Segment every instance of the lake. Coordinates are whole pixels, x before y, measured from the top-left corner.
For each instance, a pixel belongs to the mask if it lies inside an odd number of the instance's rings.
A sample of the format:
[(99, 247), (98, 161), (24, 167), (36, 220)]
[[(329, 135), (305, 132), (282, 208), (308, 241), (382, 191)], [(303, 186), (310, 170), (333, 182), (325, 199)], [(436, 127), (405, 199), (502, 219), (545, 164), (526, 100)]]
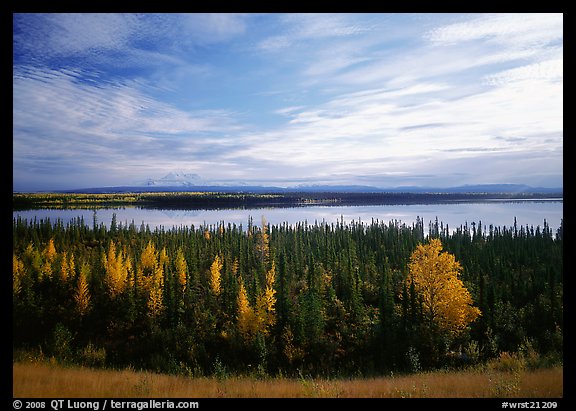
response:
[[(183, 226), (204, 226), (215, 225), (221, 222), (247, 227), (249, 219), (252, 218), (254, 225), (260, 225), (263, 216), (269, 224), (275, 225), (284, 223), (293, 224), (306, 221), (310, 224), (325, 222), (331, 224), (343, 219), (346, 224), (354, 220), (369, 223), (374, 219), (386, 223), (394, 220), (411, 225), (418, 217), (424, 221), (424, 227), (427, 233), (428, 223), (437, 219), (453, 230), (462, 225), (481, 222), (484, 227), (495, 226), (513, 226), (515, 217), (519, 226), (542, 227), (545, 219), (554, 234), (560, 225), (563, 214), (563, 199), (530, 200), (499, 200), (472, 202), (418, 204), (335, 206), (320, 206), (316, 205), (282, 208), (214, 209), (199, 210), (195, 209), (159, 209), (135, 207), (102, 208), (96, 210), (97, 222), (109, 226), (115, 213), (118, 224), (127, 225), (133, 222), (139, 228), (142, 223), (149, 226), (151, 230), (162, 227), (166, 229)], [(53, 223), (59, 219), (65, 224), (82, 216), (87, 225), (93, 225), (94, 210), (86, 209), (36, 209), (34, 210), (13, 211), (13, 218), (21, 217), (29, 220), (50, 218)]]

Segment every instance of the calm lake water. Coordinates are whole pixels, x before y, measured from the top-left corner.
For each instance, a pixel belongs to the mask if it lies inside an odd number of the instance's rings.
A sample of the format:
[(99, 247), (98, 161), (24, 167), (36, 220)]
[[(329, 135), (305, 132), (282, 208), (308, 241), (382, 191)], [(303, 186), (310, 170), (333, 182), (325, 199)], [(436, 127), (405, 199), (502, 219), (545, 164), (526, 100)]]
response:
[[(513, 226), (515, 217), (519, 226), (543, 227), (544, 219), (555, 234), (563, 216), (563, 201), (559, 199), (541, 200), (503, 201), (496, 200), (492, 201), (440, 204), (385, 205), (357, 206), (312, 206), (284, 208), (230, 209), (206, 210), (174, 209), (168, 210), (132, 207), (106, 208), (95, 210), (98, 224), (102, 223), (109, 227), (115, 213), (118, 224), (127, 225), (133, 222), (139, 228), (142, 223), (149, 226), (151, 230), (162, 227), (167, 230), (173, 227), (190, 226), (194, 227), (215, 225), (221, 222), (247, 227), (249, 219), (253, 218), (253, 225), (261, 225), (262, 216), (272, 225), (285, 223), (292, 224), (306, 221), (310, 224), (325, 222), (331, 224), (343, 219), (346, 224), (354, 220), (369, 223), (374, 219), (386, 223), (394, 220), (411, 225), (418, 217), (425, 222), (425, 232), (427, 232), (428, 223), (437, 219), (447, 225), (453, 230), (462, 225), (481, 222), (484, 227), (493, 226)], [(78, 209), (38, 209), (13, 212), (13, 218), (21, 217), (29, 220), (50, 218), (53, 223), (59, 219), (65, 224), (82, 216), (86, 225), (93, 225), (94, 210)]]

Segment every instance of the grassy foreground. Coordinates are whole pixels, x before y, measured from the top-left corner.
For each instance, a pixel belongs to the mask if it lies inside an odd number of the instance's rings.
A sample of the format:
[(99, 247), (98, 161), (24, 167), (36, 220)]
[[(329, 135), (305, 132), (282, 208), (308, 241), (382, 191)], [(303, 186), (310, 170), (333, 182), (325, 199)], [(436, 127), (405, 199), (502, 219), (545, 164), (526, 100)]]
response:
[(354, 398), (368, 397), (373, 398), (393, 398), (416, 397), (443, 398), (459, 397), (470, 398), (536, 397), (543, 398), (563, 398), (563, 367), (557, 367), (530, 371), (526, 370), (518, 371), (477, 370), (421, 373), (415, 375), (343, 380), (270, 378), (265, 380), (248, 377), (212, 378), (194, 378), (128, 370), (119, 371), (94, 369), (78, 367), (68, 368), (42, 363), (13, 363), (13, 396), (17, 398), (65, 397), (112, 398), (126, 397), (135, 398), (145, 397), (156, 398), (215, 398), (219, 397), (238, 398), (325, 397)]

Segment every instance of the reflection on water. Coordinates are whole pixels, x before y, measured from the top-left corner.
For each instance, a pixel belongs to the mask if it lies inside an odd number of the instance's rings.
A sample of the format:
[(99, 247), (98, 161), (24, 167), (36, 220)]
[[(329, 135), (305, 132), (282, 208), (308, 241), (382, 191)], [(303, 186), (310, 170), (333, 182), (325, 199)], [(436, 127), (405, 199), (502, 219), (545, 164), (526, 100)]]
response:
[(554, 232), (558, 228), (563, 217), (563, 201), (476, 202), (445, 204), (380, 205), (372, 206), (313, 206), (289, 208), (225, 209), (214, 210), (167, 209), (153, 209), (132, 207), (104, 208), (96, 210), (74, 209), (46, 209), (14, 211), (13, 218), (21, 217), (29, 220), (50, 218), (54, 222), (59, 219), (65, 224), (77, 218), (83, 218), (85, 224), (92, 226), (95, 217), (98, 224), (110, 225), (114, 214), (118, 224), (127, 225), (134, 223), (138, 229), (143, 224), (149, 226), (151, 230), (161, 227), (165, 229), (184, 226), (194, 227), (216, 225), (222, 223), (247, 227), (249, 219), (253, 219), (255, 225), (260, 225), (262, 216), (273, 226), (285, 223), (292, 224), (305, 221), (309, 224), (325, 222), (329, 224), (342, 220), (346, 223), (357, 221), (369, 223), (373, 220), (386, 223), (395, 220), (410, 226), (418, 217), (424, 221), (426, 229), (428, 223), (437, 219), (453, 229), (465, 224), (481, 221), (484, 227), (495, 226), (513, 226), (515, 217), (519, 226), (543, 226), (544, 219)]

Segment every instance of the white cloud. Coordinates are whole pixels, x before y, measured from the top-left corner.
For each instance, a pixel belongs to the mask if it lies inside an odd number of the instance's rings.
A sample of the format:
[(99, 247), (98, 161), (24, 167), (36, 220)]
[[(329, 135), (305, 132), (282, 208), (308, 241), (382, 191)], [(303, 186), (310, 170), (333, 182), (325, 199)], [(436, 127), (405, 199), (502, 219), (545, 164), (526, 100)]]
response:
[(183, 35), (193, 44), (209, 44), (228, 40), (244, 33), (247, 28), (244, 15), (239, 14), (219, 13), (191, 13), (178, 16), (182, 18)]
[(259, 41), (257, 46), (260, 50), (272, 52), (283, 50), (289, 47), (306, 45), (310, 41), (334, 38), (340, 38), (354, 36), (370, 31), (371, 28), (354, 21), (354, 15), (344, 14), (320, 14), (312, 13), (310, 14), (288, 14), (279, 16), (278, 23), (282, 29), (282, 34), (277, 34), (271, 35)]
[[(288, 107), (281, 111), (291, 115), (291, 121), (275, 130), (244, 140), (246, 146), (228, 154), (229, 158), (241, 157), (245, 161), (273, 158), (275, 163), (316, 172), (324, 175), (335, 174), (379, 174), (393, 170), (400, 174), (415, 174), (425, 161), (430, 170), (447, 173), (448, 168), (442, 164), (458, 164), (459, 159), (466, 158), (472, 168), (496, 158), (530, 158), (534, 150), (553, 164), (562, 148), (562, 84), (535, 81), (505, 85), (452, 99), (449, 84), (423, 83), (397, 89), (371, 89), (337, 96), (324, 104), (312, 108)], [(493, 168), (491, 174), (507, 173), (514, 169), (515, 162), (497, 161), (498, 166), (506, 166), (508, 170)], [(500, 153), (501, 157), (494, 157), (494, 153)]]
[(89, 52), (93, 53), (105, 49), (119, 50), (125, 46), (137, 28), (137, 20), (133, 15), (125, 14), (113, 14), (97, 13), (93, 14), (71, 13), (64, 14), (54, 13), (30, 16), (15, 15), (15, 22), (20, 25), (21, 29), (15, 36), (15, 42), (24, 47), (31, 50), (35, 55), (50, 57), (55, 56), (65, 56), (73, 54)]
[(320, 14), (312, 13), (310, 14), (292, 14), (285, 16), (285, 21), (291, 24), (298, 38), (305, 39), (331, 37), (338, 37), (355, 35), (368, 31), (370, 27), (366, 27), (353, 21), (353, 15), (339, 14)]
[(283, 35), (274, 35), (276, 36), (271, 36), (259, 42), (258, 47), (260, 50), (267, 51), (276, 51), (287, 48), (293, 44), (293, 40), (289, 36)]
[(35, 124), (69, 130), (80, 134), (87, 131), (97, 133), (100, 138), (116, 139), (121, 136), (131, 135), (148, 136), (154, 134), (173, 134), (192, 133), (200, 131), (218, 131), (226, 127), (224, 112), (187, 113), (179, 110), (169, 104), (155, 100), (139, 90), (140, 84), (131, 81), (121, 82), (101, 81), (97, 83), (87, 82), (83, 73), (66, 70), (59, 71), (24, 67), (16, 71), (13, 85), (15, 121), (17, 125)]
[(46, 62), (54, 58), (81, 58), (93, 64), (115, 67), (155, 67), (164, 63), (181, 65), (190, 58), (190, 51), (196, 47), (209, 45), (230, 40), (244, 33), (246, 29), (245, 16), (240, 14), (209, 13), (175, 14), (141, 14), (119, 13), (115, 14), (97, 13), (54, 13), (32, 15), (14, 14), (14, 22), (18, 29), (14, 35), (14, 43), (20, 49), (27, 51), (29, 60)]
[(288, 106), (290, 107), (286, 107), (273, 111), (277, 114), (284, 116), (289, 116), (289, 117), (294, 115), (299, 111), (305, 108), (305, 106)]
[(444, 179), (509, 177), (539, 167), (545, 175), (561, 175), (563, 120), (563, 72), (562, 15), (471, 15), (429, 16), (429, 22), (409, 16), (381, 15), (274, 15), (198, 14), (190, 15), (43, 15), (29, 20), (17, 15), (16, 49), (13, 88), (14, 153), (15, 167), (72, 170), (74, 166), (95, 171), (99, 166), (108, 173), (161, 176), (173, 168), (189, 169), (208, 179), (285, 179), (297, 182), (309, 178), (346, 180), (356, 175), (368, 180), (371, 175), (397, 182), (412, 175), (412, 182), (432, 181), (432, 175), (441, 174)]
[(489, 84), (498, 86), (514, 82), (529, 80), (533, 80), (557, 82), (563, 82), (563, 59), (556, 59), (554, 60), (548, 60), (522, 66), (507, 70), (491, 75), (487, 76), (487, 80)]
[(429, 40), (439, 44), (451, 44), (481, 40), (493, 41), (513, 47), (541, 46), (546, 43), (563, 40), (563, 15), (552, 13), (529, 13), (525, 14), (515, 13), (507, 14), (483, 15), (465, 21), (447, 25), (432, 30), (429, 34)]
[[(13, 85), (14, 166), (19, 172), (51, 166), (53, 170), (76, 169), (80, 174), (89, 170), (95, 174), (118, 175), (118, 171), (139, 168), (141, 173), (153, 168), (158, 164), (176, 163), (186, 158), (193, 162), (197, 159), (203, 160), (207, 153), (214, 158), (215, 147), (231, 144), (223, 139), (216, 141), (210, 136), (223, 132), (228, 133), (239, 129), (232, 115), (226, 111), (204, 110), (190, 113), (182, 111), (164, 102), (158, 101), (139, 90), (140, 84), (127, 81), (118, 83), (108, 82), (88, 83), (79, 72), (67, 70), (59, 71), (31, 68), (19, 68), (15, 73)], [(46, 161), (45, 156), (51, 156), (54, 160)], [(128, 172), (121, 172), (122, 178)]]

